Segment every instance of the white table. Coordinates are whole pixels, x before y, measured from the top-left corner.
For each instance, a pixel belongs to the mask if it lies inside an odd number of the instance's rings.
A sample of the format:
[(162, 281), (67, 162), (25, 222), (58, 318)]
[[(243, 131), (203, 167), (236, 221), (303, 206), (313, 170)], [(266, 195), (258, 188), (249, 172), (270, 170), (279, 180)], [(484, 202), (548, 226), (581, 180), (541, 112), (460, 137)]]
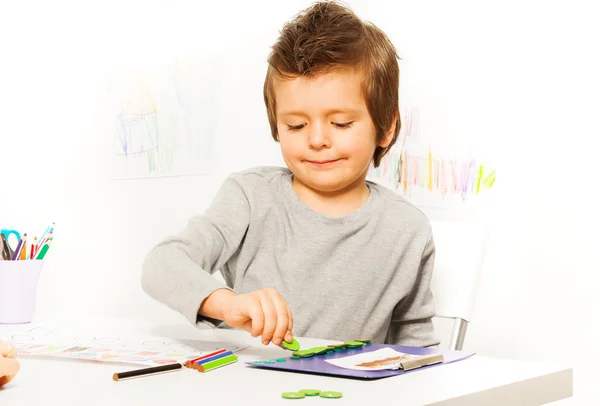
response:
[[(225, 330), (199, 330), (190, 325), (154, 326), (146, 323), (123, 320), (94, 321), (94, 329), (99, 332), (117, 332), (124, 335), (151, 336), (234, 342), (251, 346), (237, 353), (240, 362), (203, 374), (186, 368), (182, 371), (117, 382), (112, 381), (113, 373), (137, 368), (137, 366), (115, 365), (65, 360), (20, 358), (21, 369), (17, 377), (0, 391), (0, 405), (18, 406), (23, 405), (168, 405), (189, 402), (206, 405), (215, 404), (288, 404), (293, 401), (281, 398), (281, 392), (310, 388), (343, 392), (343, 399), (307, 398), (295, 401), (302, 405), (326, 403), (364, 405), (392, 400), (403, 406), (414, 405), (490, 405), (540, 405), (572, 396), (572, 368), (478, 356), (454, 363), (398, 376), (372, 381), (367, 381), (261, 369), (246, 366), (243, 362), (290, 356), (288, 352), (271, 345), (266, 347), (244, 332)], [(325, 341), (297, 337), (303, 348), (330, 343)], [(17, 329), (28, 329), (32, 326), (0, 326), (0, 338)], [(88, 319), (84, 330), (90, 331)]]

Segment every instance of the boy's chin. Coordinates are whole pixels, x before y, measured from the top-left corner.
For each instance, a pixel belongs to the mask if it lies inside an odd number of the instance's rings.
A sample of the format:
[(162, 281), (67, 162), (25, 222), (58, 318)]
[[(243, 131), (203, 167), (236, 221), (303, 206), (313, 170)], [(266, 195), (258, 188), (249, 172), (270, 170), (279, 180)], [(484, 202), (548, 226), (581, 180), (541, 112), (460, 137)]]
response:
[(303, 184), (309, 188), (318, 192), (325, 193), (332, 193), (341, 192), (347, 190), (351, 188), (354, 182), (347, 181), (347, 180), (321, 178), (301, 179), (300, 180)]

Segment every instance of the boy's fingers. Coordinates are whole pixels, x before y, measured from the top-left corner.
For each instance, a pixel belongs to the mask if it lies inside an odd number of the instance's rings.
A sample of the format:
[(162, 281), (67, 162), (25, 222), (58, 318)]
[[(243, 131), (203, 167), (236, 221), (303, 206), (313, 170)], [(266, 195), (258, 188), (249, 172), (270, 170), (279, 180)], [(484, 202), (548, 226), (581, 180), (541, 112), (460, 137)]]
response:
[(263, 329), (264, 322), (264, 318), (262, 309), (259, 301), (257, 300), (251, 303), (248, 309), (248, 314), (251, 319), (251, 335), (254, 337), (258, 337), (261, 333)]
[[(290, 335), (292, 330), (293, 332), (293, 318), (292, 313), (288, 306), (286, 304), (286, 306), (288, 313), (288, 329), (290, 333)], [(291, 334), (290, 336), (291, 338)]]
[(14, 345), (2, 342), (0, 342), (0, 356), (10, 358), (16, 358), (17, 349)]
[(16, 359), (10, 358), (6, 358), (2, 357), (1, 359), (0, 357), (0, 374), (8, 377), (13, 376), (18, 372), (20, 367), (19, 363)]
[(277, 325), (277, 314), (275, 306), (272, 297), (264, 295), (265, 296), (261, 296), (261, 304), (265, 322), (264, 323), (262, 334), (262, 343), (265, 345), (269, 344), (273, 336), (273, 334)]
[(290, 312), (284, 299), (279, 295), (274, 301), (277, 314), (277, 325), (273, 336), (273, 340), (274, 344), (279, 345), (285, 338), (286, 334), (289, 329), (289, 316)]

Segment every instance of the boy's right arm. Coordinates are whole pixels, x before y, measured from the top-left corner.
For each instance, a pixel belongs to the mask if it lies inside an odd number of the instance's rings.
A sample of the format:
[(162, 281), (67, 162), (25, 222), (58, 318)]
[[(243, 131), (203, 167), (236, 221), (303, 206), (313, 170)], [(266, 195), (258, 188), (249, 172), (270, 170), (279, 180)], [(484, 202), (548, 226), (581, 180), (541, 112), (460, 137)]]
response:
[(284, 338), (288, 343), (292, 341), (292, 316), (285, 300), (277, 291), (269, 288), (238, 295), (211, 275), (220, 269), (239, 247), (249, 225), (250, 213), (250, 205), (244, 190), (233, 177), (228, 177), (225, 181), (205, 215), (192, 218), (182, 232), (161, 242), (152, 249), (145, 259), (142, 270), (142, 287), (153, 298), (185, 316), (192, 324), (203, 323), (216, 328), (223, 320), (232, 327), (245, 329), (255, 337), (260, 335), (264, 344), (268, 344), (272, 340), (278, 346)]
[(200, 306), (208, 296), (219, 289), (223, 289), (233, 294), (232, 290), (211, 275), (220, 269), (239, 247), (249, 225), (250, 207), (246, 193), (236, 180), (230, 176), (223, 183), (216, 196), (204, 215), (196, 216), (190, 219), (187, 225), (181, 232), (164, 240), (155, 246), (147, 255), (142, 266), (142, 287), (151, 297), (183, 315), (193, 324), (203, 323), (216, 328), (223, 319), (199, 316)]

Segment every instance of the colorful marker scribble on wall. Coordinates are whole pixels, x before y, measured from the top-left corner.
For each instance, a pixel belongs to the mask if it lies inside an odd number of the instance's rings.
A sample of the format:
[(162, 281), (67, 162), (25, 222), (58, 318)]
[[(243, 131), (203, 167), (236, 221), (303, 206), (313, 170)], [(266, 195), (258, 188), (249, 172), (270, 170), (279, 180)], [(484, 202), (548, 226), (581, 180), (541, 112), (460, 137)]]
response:
[(463, 201), (471, 197), (482, 194), (494, 186), (496, 178), (496, 169), (481, 160), (466, 154), (453, 154), (441, 149), (437, 150), (435, 143), (425, 141), (418, 135), (418, 109), (410, 109), (402, 115), (402, 128), (396, 143), (389, 152), (382, 160), (379, 167), (371, 169), (370, 176), (383, 180), (403, 195), (410, 196), (415, 189), (421, 191), (425, 190), (443, 198), (459, 196)]

